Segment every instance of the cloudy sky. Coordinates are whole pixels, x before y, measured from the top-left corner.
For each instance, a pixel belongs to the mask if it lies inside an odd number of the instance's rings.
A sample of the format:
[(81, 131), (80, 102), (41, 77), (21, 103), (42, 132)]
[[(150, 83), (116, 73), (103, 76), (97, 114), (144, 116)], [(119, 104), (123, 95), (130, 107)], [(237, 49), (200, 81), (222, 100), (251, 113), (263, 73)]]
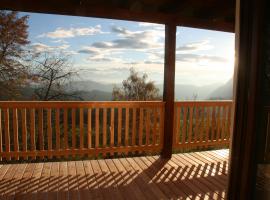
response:
[[(56, 50), (68, 55), (74, 65), (74, 68), (79, 70), (79, 77), (83, 80), (91, 80), (109, 83), (118, 83), (128, 76), (129, 68), (133, 67), (142, 72), (146, 72), (152, 80), (159, 84), (163, 84), (164, 52), (164, 25), (135, 22), (93, 18), (41, 14), (25, 13), (20, 13), (20, 15), (29, 15), (29, 35), (31, 43), (31, 47), (38, 52), (45, 51), (55, 52)], [(178, 27), (177, 32), (176, 73), (176, 83), (183, 84), (206, 85), (221, 82), (225, 82), (232, 77), (233, 72), (234, 48), (234, 34), (229, 33), (182, 27)]]

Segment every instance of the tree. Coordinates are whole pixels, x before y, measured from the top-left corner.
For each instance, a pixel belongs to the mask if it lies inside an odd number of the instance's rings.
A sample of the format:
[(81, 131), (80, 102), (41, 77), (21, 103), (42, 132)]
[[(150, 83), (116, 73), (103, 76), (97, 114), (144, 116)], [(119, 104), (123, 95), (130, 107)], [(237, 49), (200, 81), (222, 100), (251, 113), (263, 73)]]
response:
[(34, 95), (35, 93), (34, 99), (45, 101), (58, 100), (67, 100), (67, 98), (72, 99), (80, 99), (75, 92), (67, 92), (68, 87), (67, 87), (71, 80), (73, 76), (74, 76), (78, 73), (72, 70), (72, 66), (68, 56), (60, 52), (58, 53), (46, 53), (42, 53), (38, 54), (30, 61), (32, 65), (30, 75), (31, 73), (31, 79), (35, 86)]
[(157, 100), (160, 100), (161, 98), (159, 95), (159, 90), (155, 85), (153, 81), (147, 81), (148, 77), (146, 73), (145, 73), (141, 76), (139, 76), (139, 73), (133, 68), (131, 68), (129, 77), (125, 80), (123, 80), (121, 88), (115, 86), (113, 89), (112, 96), (113, 100), (117, 100), (136, 101)]
[(22, 59), (25, 53), (25, 46), (29, 43), (28, 38), (28, 26), (27, 24), (28, 20), (28, 16), (18, 17), (17, 12), (0, 11), (0, 96), (7, 99), (14, 98), (19, 95), (19, 88), (26, 82), (27, 76), (26, 69), (22, 63)]

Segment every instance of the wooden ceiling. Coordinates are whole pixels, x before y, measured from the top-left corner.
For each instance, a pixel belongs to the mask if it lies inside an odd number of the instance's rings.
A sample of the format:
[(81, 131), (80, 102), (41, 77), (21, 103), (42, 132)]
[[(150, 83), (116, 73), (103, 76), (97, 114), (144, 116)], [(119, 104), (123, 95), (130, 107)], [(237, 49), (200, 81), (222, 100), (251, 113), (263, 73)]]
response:
[(0, 0), (0, 10), (13, 10), (29, 12), (33, 12), (57, 14), (83, 16), (117, 19), (148, 22), (164, 24), (173, 23), (179, 26), (183, 26), (216, 30), (230, 32), (234, 32), (235, 10), (235, 0)]

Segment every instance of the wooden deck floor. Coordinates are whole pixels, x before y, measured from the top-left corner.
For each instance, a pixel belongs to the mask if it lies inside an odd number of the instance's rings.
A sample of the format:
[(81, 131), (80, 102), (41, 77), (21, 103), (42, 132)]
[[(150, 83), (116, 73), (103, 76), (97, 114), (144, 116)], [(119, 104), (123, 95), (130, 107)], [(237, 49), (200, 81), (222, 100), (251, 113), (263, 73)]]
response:
[(70, 199), (74, 200), (99, 199), (127, 199), (131, 200), (156, 199), (224, 199), (227, 180), (228, 156), (229, 150), (216, 150), (202, 152), (179, 154), (174, 154), (171, 160), (163, 160), (158, 156), (97, 160), (58, 162), (40, 163), (0, 165), (0, 199), (17, 199), (21, 200), (44, 199), (48, 200), (55, 199)]

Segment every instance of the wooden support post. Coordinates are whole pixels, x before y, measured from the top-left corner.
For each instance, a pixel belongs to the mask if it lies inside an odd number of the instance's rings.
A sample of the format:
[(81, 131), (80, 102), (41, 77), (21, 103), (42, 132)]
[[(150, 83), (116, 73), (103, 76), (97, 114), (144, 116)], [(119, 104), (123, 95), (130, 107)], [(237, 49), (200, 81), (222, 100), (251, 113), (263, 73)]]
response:
[(174, 99), (175, 77), (175, 60), (176, 38), (176, 25), (172, 23), (173, 24), (166, 24), (165, 27), (165, 54), (164, 77), (163, 101), (165, 101), (164, 124), (164, 140), (162, 153), (162, 157), (165, 158), (171, 158), (172, 152), (173, 138), (174, 116)]

